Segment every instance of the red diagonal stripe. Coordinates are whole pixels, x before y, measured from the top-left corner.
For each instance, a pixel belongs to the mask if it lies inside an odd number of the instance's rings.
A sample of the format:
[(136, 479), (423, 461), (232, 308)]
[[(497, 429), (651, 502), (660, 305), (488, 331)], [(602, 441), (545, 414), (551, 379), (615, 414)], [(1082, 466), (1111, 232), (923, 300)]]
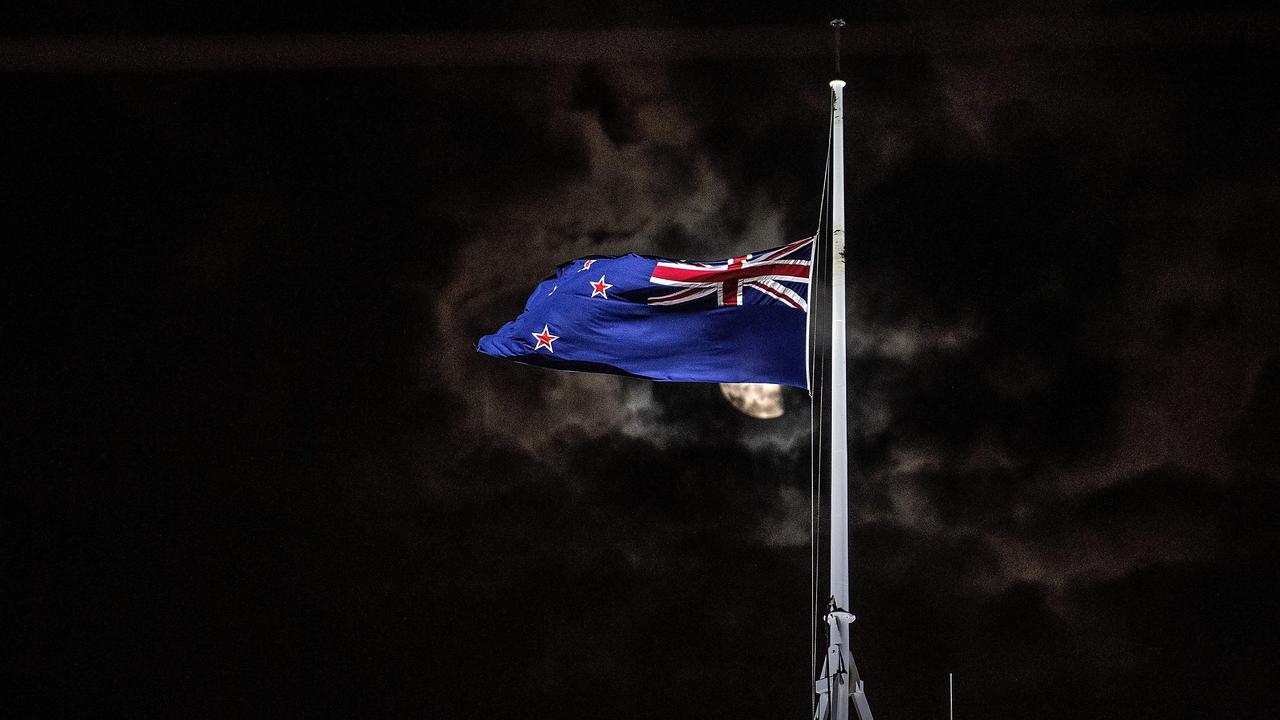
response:
[(708, 283), (736, 281), (771, 275), (779, 275), (798, 278), (808, 278), (809, 272), (807, 265), (785, 264), (773, 264), (731, 269), (724, 268), (707, 270), (669, 267), (659, 263), (654, 269), (652, 277), (668, 280)]

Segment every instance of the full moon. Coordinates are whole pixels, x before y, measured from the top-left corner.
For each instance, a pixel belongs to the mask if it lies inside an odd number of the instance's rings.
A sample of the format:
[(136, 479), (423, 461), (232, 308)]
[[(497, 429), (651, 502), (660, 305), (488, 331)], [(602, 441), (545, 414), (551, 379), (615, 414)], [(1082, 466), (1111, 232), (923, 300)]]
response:
[(774, 384), (750, 383), (721, 383), (720, 387), (724, 396), (736, 409), (749, 416), (762, 419), (771, 419), (779, 417), (784, 414), (781, 386)]

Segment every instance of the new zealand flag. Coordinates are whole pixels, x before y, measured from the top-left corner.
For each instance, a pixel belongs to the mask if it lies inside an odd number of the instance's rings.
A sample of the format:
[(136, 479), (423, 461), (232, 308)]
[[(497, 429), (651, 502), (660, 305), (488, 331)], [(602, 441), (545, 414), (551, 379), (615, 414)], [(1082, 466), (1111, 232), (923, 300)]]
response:
[(806, 387), (806, 328), (813, 238), (777, 248), (717, 262), (674, 261), (637, 255), (584, 258), (566, 263), (537, 287), (520, 316), (479, 341), (478, 351), (490, 355), (558, 369), (619, 374), (664, 381), (709, 382), (757, 382)]

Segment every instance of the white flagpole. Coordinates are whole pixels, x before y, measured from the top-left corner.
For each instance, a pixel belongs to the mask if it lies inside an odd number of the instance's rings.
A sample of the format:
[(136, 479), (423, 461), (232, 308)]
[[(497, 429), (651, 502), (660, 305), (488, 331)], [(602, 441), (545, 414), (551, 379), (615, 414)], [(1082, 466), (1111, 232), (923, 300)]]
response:
[(832, 361), (830, 434), (830, 596), (828, 614), (829, 645), (822, 675), (814, 685), (820, 696), (816, 716), (833, 720), (849, 720), (851, 699), (860, 720), (873, 720), (850, 648), (850, 628), (855, 616), (847, 610), (850, 606), (848, 564), (848, 476), (846, 394), (845, 269), (845, 231), (843, 117), (844, 111), (843, 96), (844, 80), (834, 80), (830, 83), (832, 90), (832, 166), (831, 227)]
[(833, 80), (832, 157), (831, 276), (832, 320), (831, 350), (832, 354), (830, 471), (831, 475), (830, 518), (830, 594), (836, 608), (847, 608), (849, 604), (848, 551), (846, 374), (845, 285), (845, 235), (843, 163), (843, 80)]
[(831, 680), (830, 720), (847, 720), (849, 716), (849, 675), (846, 669), (853, 663), (849, 647), (849, 625), (854, 617), (849, 613), (847, 461), (845, 288), (845, 235), (843, 161), (843, 96), (844, 80), (833, 80), (830, 84), (832, 88), (832, 134), (831, 263), (832, 331), (831, 335), (832, 371), (830, 405), (830, 550), (829, 559), (830, 595), (828, 616), (829, 642), (827, 665)]

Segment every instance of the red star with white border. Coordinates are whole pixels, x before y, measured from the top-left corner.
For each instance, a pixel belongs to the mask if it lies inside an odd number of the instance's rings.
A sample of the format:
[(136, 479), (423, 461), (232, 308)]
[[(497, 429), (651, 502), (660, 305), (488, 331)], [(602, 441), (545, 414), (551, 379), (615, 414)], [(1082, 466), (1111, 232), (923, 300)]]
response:
[(577, 271), (580, 272), (584, 271), (590, 268), (592, 264), (597, 260), (593, 258), (594, 259), (588, 259), (583, 262), (583, 266)]
[(603, 274), (599, 280), (590, 283), (593, 289), (592, 292), (591, 297), (601, 296), (608, 300), (607, 290), (614, 286), (604, 282), (605, 277)]
[(537, 342), (534, 352), (545, 347), (548, 351), (553, 353), (552, 343), (560, 337), (549, 333), (548, 325), (544, 324), (543, 330), (539, 333), (531, 333)]

